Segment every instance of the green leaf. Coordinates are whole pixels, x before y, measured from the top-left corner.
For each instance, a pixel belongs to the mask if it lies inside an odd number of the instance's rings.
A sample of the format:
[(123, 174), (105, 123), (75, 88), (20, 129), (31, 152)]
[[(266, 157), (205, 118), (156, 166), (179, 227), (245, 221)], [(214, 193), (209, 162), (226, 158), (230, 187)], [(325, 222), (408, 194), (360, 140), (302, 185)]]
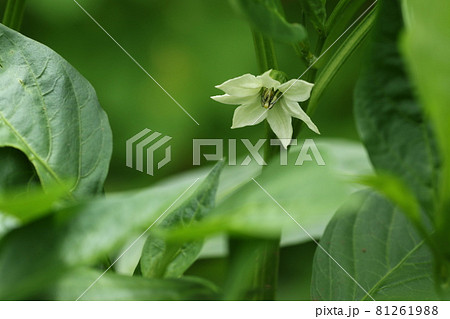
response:
[(140, 264), (140, 269), (143, 276), (148, 278), (179, 277), (195, 262), (202, 248), (203, 244), (202, 240), (190, 242), (171, 242), (158, 237), (155, 233), (159, 229), (167, 230), (177, 227), (188, 228), (193, 224), (201, 220), (212, 210), (215, 205), (215, 200), (219, 179), (220, 173), (225, 163), (221, 162), (216, 165), (208, 176), (191, 197), (164, 219), (154, 232), (150, 232), (143, 249)]
[(327, 16), (326, 9), (326, 0), (299, 0), (303, 10), (306, 15), (318, 32), (324, 36), (326, 32), (325, 27), (326, 20)]
[(72, 181), (71, 190), (74, 197), (79, 198), (101, 192), (107, 174), (112, 148), (112, 136), (107, 117), (100, 106), (94, 88), (71, 65), (49, 48), (22, 35), (0, 24), (0, 146), (13, 147), (23, 152), (35, 168), (44, 189), (57, 185), (63, 185), (66, 180)]
[(1, 238), (10, 231), (15, 228), (18, 227), (19, 223), (16, 219), (9, 216), (0, 213), (0, 238)]
[[(211, 300), (217, 295), (217, 288), (212, 284), (205, 280), (187, 277), (180, 279), (148, 279), (140, 277), (132, 277), (107, 273), (80, 298), (80, 300), (99, 301), (129, 301), (152, 300), (160, 301)], [(63, 276), (38, 296), (42, 299), (49, 300), (72, 301), (77, 300), (81, 295), (95, 280), (101, 276), (101, 272), (89, 269), (79, 269)]]
[(23, 224), (27, 223), (46, 215), (51, 212), (52, 209), (58, 201), (64, 198), (68, 191), (68, 187), (63, 187), (59, 186), (57, 187), (53, 187), (45, 192), (40, 188), (35, 188), (21, 191), (9, 192), (0, 195), (0, 211), (10, 216), (14, 217)]
[(329, 32), (333, 31), (339, 35), (356, 19), (355, 15), (361, 8), (364, 4), (368, 3), (372, 3), (377, 0), (368, 1), (370, 0), (340, 0), (336, 6), (331, 13), (326, 23), (326, 30)]
[[(314, 236), (320, 236), (329, 220), (336, 210), (355, 188), (345, 181), (351, 176), (365, 174), (372, 171), (365, 151), (360, 144), (346, 141), (332, 140), (315, 140), (318, 149), (325, 162), (326, 166), (318, 166), (310, 149), (308, 153), (313, 161), (304, 162), (302, 166), (294, 165), (300, 153), (300, 147), (293, 147), (288, 156), (288, 165), (281, 166), (276, 158), (272, 164), (265, 168), (260, 176), (255, 179), (297, 220)], [(170, 238), (182, 240), (195, 240), (211, 235), (224, 232), (267, 238), (279, 235), (280, 229), (284, 228), (284, 236), (295, 242), (311, 240), (256, 183), (251, 180), (226, 200), (221, 202), (213, 212), (202, 220), (189, 228), (184, 228), (172, 230), (167, 234)]]
[(355, 27), (351, 33), (328, 61), (319, 74), (315, 83), (310, 100), (308, 104), (308, 114), (312, 114), (315, 110), (320, 99), (336, 75), (345, 63), (360, 46), (366, 38), (369, 32), (372, 28), (376, 17), (377, 10), (375, 9), (370, 11), (364, 19)]
[(434, 138), (430, 131), (429, 123), (425, 120), (420, 106), (416, 100), (409, 80), (405, 71), (404, 64), (398, 49), (398, 37), (403, 25), (399, 1), (383, 1), (375, 31), (370, 56), (367, 62), (368, 67), (364, 70), (357, 85), (355, 93), (355, 114), (358, 131), (361, 138), (366, 146), (375, 169), (401, 178), (413, 191), (423, 207), (430, 213), (434, 204), (435, 193), (439, 163)]
[(450, 65), (449, 61), (450, 51), (450, 3), (446, 1), (438, 1), (434, 0), (426, 1), (411, 0), (404, 2), (406, 9), (405, 14), (410, 17), (405, 39), (403, 43), (403, 50), (406, 58), (409, 63), (410, 70), (424, 108), (433, 124), (443, 161), (443, 166), (439, 185), (441, 203), (438, 209), (437, 220), (438, 231), (444, 235), (445, 241), (449, 240), (450, 214), (450, 146), (449, 140), (450, 132), (450, 126), (448, 122), (450, 118), (450, 91), (448, 87), (450, 80)]
[(9, 232), (0, 242), (0, 299), (23, 299), (38, 291), (71, 268), (82, 265), (89, 265), (116, 251), (136, 234), (140, 234), (157, 220), (163, 213), (168, 211), (197, 184), (198, 180), (183, 178), (170, 182), (165, 182), (144, 190), (114, 194), (103, 198), (98, 198), (70, 207)]
[[(387, 200), (375, 193), (364, 192), (364, 194), (357, 194), (361, 201), (359, 207), (355, 207), (355, 200), (338, 211), (328, 226), (320, 242), (324, 250), (334, 258), (336, 263), (321, 249), (317, 249), (313, 266), (312, 289), (312, 299), (317, 300), (371, 300), (371, 296), (376, 300), (436, 300), (437, 296), (434, 289), (432, 257), (431, 252), (411, 223), (407, 220), (405, 215), (397, 209)], [(358, 286), (349, 276), (349, 274), (363, 287)], [(348, 275), (338, 266), (336, 262), (347, 271)]]
[(304, 42), (307, 38), (307, 31), (302, 25), (295, 23), (290, 23), (286, 21), (280, 8), (275, 0), (230, 0), (237, 11), (245, 17), (249, 21), (252, 26), (265, 35), (275, 40), (289, 43)]
[(358, 182), (371, 187), (385, 196), (401, 209), (415, 226), (422, 227), (422, 218), (420, 210), (420, 205), (408, 187), (403, 181), (394, 176), (386, 174), (380, 174), (372, 176), (366, 176), (358, 178)]

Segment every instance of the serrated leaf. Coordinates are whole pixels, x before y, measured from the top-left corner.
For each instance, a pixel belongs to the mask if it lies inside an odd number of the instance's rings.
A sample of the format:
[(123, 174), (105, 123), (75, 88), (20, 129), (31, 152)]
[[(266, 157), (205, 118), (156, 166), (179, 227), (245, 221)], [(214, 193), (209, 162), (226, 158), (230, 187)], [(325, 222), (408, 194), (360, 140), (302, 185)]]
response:
[[(359, 195), (361, 201), (359, 207), (355, 207), (355, 200), (348, 206), (341, 208), (329, 224), (320, 242), (325, 251), (334, 258), (336, 263), (322, 249), (317, 249), (313, 266), (312, 289), (312, 299), (317, 300), (377, 300), (436, 300), (437, 296), (434, 289), (432, 255), (428, 247), (404, 214), (398, 210), (395, 206), (378, 194), (366, 192)], [(336, 262), (349, 273), (347, 274), (338, 266)], [(350, 274), (362, 288), (351, 279)]]
[(13, 147), (23, 152), (35, 168), (44, 189), (57, 185), (63, 185), (66, 180), (73, 181), (70, 190), (74, 197), (80, 198), (100, 192), (107, 174), (112, 150), (112, 136), (107, 117), (98, 102), (95, 91), (88, 81), (60, 56), (49, 48), (0, 24), (0, 146)]
[(232, 3), (237, 10), (249, 21), (251, 25), (266, 36), (279, 41), (290, 43), (302, 42), (307, 39), (307, 30), (300, 24), (287, 22), (282, 13), (279, 7), (274, 0), (231, 0)]
[[(143, 248), (142, 255), (140, 261), (140, 270), (142, 275), (148, 278), (179, 277), (192, 265), (197, 258), (203, 245), (203, 240), (192, 241), (188, 242), (171, 242), (157, 236), (154, 232), (149, 235)], [(162, 230), (166, 231), (176, 227), (188, 228), (192, 225), (201, 220), (212, 210), (215, 205), (215, 198), (220, 174), (223, 167), (224, 163), (220, 161), (213, 169), (195, 193), (180, 206), (162, 221), (155, 231)]]
[(83, 293), (102, 273), (98, 271), (90, 269), (79, 269), (63, 276), (38, 296), (40, 299), (51, 300), (72, 301), (76, 300), (81, 296), (79, 300), (86, 301), (133, 301), (148, 300), (162, 301), (213, 300), (217, 293), (217, 288), (211, 283), (205, 280), (187, 277), (179, 279), (148, 279), (140, 277), (132, 277), (108, 273), (102, 276), (102, 278), (84, 294)]
[(383, 1), (375, 31), (370, 56), (367, 62), (368, 67), (364, 70), (357, 85), (355, 93), (355, 117), (360, 137), (366, 146), (375, 169), (400, 177), (411, 188), (421, 204), (429, 213), (434, 205), (435, 192), (439, 167), (439, 161), (433, 135), (430, 131), (429, 123), (425, 119), (421, 108), (416, 99), (410, 82), (405, 71), (404, 64), (398, 49), (399, 32), (404, 28), (402, 18), (399, 1)]

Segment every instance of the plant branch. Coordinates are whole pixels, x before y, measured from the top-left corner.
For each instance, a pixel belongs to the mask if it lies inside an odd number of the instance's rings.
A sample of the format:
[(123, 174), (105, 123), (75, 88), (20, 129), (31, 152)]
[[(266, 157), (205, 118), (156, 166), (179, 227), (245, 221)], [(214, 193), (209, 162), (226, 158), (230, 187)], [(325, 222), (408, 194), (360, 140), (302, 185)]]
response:
[[(230, 264), (229, 271), (229, 283), (226, 288), (225, 299), (232, 300), (274, 300), (275, 298), (278, 275), (280, 238), (279, 236), (272, 239), (255, 237), (231, 237), (229, 240)], [(263, 35), (255, 30), (253, 30), (254, 45), (260, 71), (262, 73), (270, 69), (278, 69), (278, 65), (272, 40)], [(270, 143), (266, 143), (266, 148), (264, 154), (264, 158), (267, 163), (279, 153), (279, 146), (271, 148)], [(271, 129), (267, 126), (266, 136), (269, 140), (275, 137)]]
[(21, 26), (25, 9), (26, 1), (27, 0), (8, 0), (2, 22), (4, 25), (13, 29), (19, 31)]

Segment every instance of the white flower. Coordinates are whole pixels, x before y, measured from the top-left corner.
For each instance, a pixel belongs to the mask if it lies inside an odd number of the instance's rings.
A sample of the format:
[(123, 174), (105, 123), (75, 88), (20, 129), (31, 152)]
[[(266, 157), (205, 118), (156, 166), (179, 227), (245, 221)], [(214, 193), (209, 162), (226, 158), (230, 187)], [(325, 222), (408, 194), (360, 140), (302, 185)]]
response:
[(215, 87), (225, 92), (225, 94), (211, 97), (212, 99), (225, 104), (240, 105), (234, 112), (232, 128), (238, 128), (251, 125), (255, 125), (266, 119), (273, 131), (280, 140), (285, 148), (289, 145), (293, 132), (291, 118), (294, 117), (301, 120), (313, 131), (320, 134), (318, 129), (307, 114), (303, 110), (298, 103), (309, 99), (313, 84), (301, 80), (293, 79), (282, 84), (270, 76), (271, 70), (270, 70), (259, 76), (248, 74), (235, 78), (231, 79)]

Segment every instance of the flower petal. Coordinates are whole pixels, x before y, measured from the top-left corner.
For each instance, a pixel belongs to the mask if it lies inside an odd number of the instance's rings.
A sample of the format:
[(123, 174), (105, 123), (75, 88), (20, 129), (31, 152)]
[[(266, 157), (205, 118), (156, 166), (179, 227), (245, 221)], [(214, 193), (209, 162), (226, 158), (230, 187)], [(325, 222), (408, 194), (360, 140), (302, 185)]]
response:
[(261, 83), (261, 86), (265, 88), (277, 88), (281, 85), (279, 81), (273, 79), (270, 75), (270, 74), (272, 71), (273, 70), (269, 70), (264, 73), (263, 74), (256, 77)]
[(289, 81), (282, 84), (278, 89), (283, 92), (283, 96), (291, 100), (298, 102), (302, 102), (307, 100), (310, 98), (312, 87), (313, 89), (314, 84), (301, 80), (294, 79)]
[(267, 120), (271, 128), (276, 135), (278, 137), (285, 148), (289, 145), (293, 132), (291, 121), (291, 116), (284, 109), (281, 105), (276, 105), (271, 109), (270, 109), (268, 113)]
[(211, 98), (216, 101), (221, 103), (235, 105), (247, 104), (251, 103), (252, 100), (257, 99), (259, 98), (259, 94), (254, 95), (250, 96), (232, 96), (228, 94), (226, 94), (222, 95), (212, 96)]
[(220, 85), (217, 85), (216, 88), (220, 89), (226, 93), (233, 96), (246, 96), (256, 94), (260, 91), (261, 87), (262, 87), (261, 82), (258, 78), (250, 74), (246, 74), (239, 77), (234, 78), (227, 81)]
[(297, 118), (301, 120), (313, 131), (318, 134), (320, 134), (320, 133), (317, 127), (312, 121), (310, 118), (304, 111), (298, 103), (284, 98), (282, 98), (279, 102), (282, 107), (288, 113), (293, 117)]
[(232, 129), (237, 128), (259, 124), (261, 122), (267, 117), (268, 110), (261, 106), (260, 100), (257, 100), (252, 103), (239, 106), (234, 112)]

